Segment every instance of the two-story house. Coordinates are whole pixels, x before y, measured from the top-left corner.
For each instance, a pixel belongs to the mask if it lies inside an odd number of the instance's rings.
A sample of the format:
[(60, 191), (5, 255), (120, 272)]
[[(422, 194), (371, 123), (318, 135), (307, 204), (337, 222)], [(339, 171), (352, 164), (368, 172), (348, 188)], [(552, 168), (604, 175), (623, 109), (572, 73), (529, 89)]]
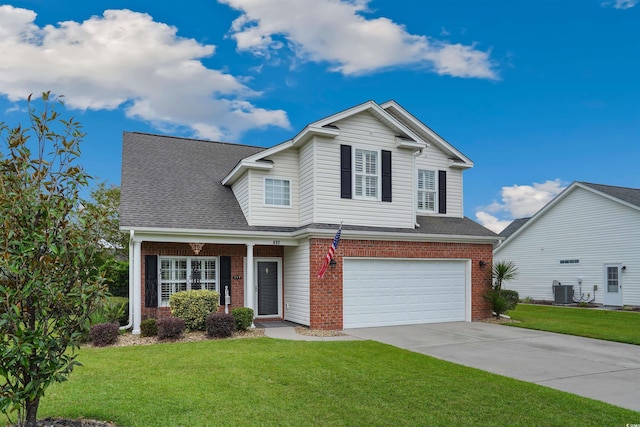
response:
[[(499, 237), (463, 215), (463, 172), (474, 163), (394, 101), (379, 104), (369, 101), (308, 125), (292, 139), (269, 148), (124, 132), (120, 218), (122, 231), (130, 233), (130, 274), (134, 334), (138, 332), (142, 318), (168, 316), (170, 294), (192, 288), (214, 289), (230, 295), (231, 307), (252, 307), (257, 320), (284, 319), (318, 329), (332, 329), (454, 321), (471, 321), (489, 316), (483, 297), (487, 270), (491, 269), (493, 245)], [(341, 223), (343, 232), (333, 261), (323, 278), (318, 278), (318, 271)]]

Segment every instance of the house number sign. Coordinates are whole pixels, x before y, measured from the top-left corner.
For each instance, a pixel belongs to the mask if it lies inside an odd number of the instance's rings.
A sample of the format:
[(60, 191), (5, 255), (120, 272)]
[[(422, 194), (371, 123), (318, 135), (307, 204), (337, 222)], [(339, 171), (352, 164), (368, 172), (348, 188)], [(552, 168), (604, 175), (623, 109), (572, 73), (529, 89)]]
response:
[(281, 244), (280, 240), (273, 240), (273, 245), (279, 245)]

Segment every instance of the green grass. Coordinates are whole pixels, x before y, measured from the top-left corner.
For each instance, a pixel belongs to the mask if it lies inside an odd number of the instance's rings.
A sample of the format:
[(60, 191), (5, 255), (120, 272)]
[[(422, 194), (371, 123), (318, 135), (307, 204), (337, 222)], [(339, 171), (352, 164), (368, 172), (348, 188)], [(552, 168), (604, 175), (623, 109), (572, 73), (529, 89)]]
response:
[(69, 381), (51, 387), (42, 401), (39, 416), (112, 420), (120, 426), (239, 426), (248, 425), (271, 426), (441, 426), (464, 425), (500, 426), (548, 426), (623, 425), (640, 421), (640, 413), (574, 395), (465, 367), (372, 341), (322, 342), (302, 342), (258, 338), (96, 349), (82, 348), (79, 359), (85, 366), (75, 369)]
[(603, 310), (588, 308), (557, 307), (540, 305), (521, 304), (507, 314), (512, 318), (521, 322), (507, 324), (511, 326), (541, 330), (625, 343), (640, 345), (640, 313), (619, 311)]

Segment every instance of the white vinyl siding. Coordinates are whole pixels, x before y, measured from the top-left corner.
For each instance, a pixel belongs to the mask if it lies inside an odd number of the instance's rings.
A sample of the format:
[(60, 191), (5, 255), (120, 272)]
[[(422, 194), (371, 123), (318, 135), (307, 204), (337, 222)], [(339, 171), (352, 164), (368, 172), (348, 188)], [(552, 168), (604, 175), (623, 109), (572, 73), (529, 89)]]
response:
[(211, 257), (159, 257), (160, 271), (158, 285), (159, 306), (164, 307), (169, 306), (169, 300), (171, 295), (177, 292), (191, 290), (207, 289), (208, 290), (216, 290), (217, 280), (217, 258)]
[[(257, 170), (251, 171), (250, 180), (251, 212), (249, 224), (253, 226), (257, 225), (276, 226), (299, 226), (299, 160), (297, 150), (284, 150), (265, 159), (273, 162), (273, 168), (267, 171)], [(265, 199), (264, 192), (264, 182), (265, 178), (273, 178), (281, 180), (289, 180), (290, 184), (290, 209), (284, 209), (280, 206), (271, 206), (264, 203)]]
[(280, 206), (287, 207), (291, 206), (291, 201), (290, 180), (286, 179), (280, 179), (265, 177), (264, 180), (264, 201), (265, 205), (274, 206)]
[(436, 176), (436, 172), (432, 170), (419, 169), (418, 172), (417, 185), (418, 189), (417, 194), (418, 204), (417, 206), (419, 211), (430, 212), (432, 213), (436, 211), (437, 193)]
[(379, 188), (380, 182), (380, 167), (379, 152), (377, 151), (354, 148), (354, 159), (353, 172), (355, 184), (355, 197), (365, 199), (379, 200), (379, 196), (380, 192)]
[(292, 247), (288, 246), (284, 248), (284, 298), (285, 308), (284, 319), (290, 321), (309, 326), (310, 324), (310, 287), (309, 283), (310, 271), (310, 252), (308, 239), (300, 242), (300, 246)]
[[(553, 300), (552, 281), (557, 280), (564, 285), (573, 285), (575, 294), (581, 293), (595, 295), (595, 303), (603, 304), (604, 290), (604, 264), (620, 264), (627, 267), (621, 278), (623, 305), (640, 305), (640, 251), (640, 214), (638, 210), (578, 187), (544, 213), (512, 240), (494, 250), (494, 261), (513, 260), (519, 268), (517, 278), (505, 283), (505, 288), (518, 291), (520, 298), (530, 297), (541, 300)], [(579, 263), (560, 264), (560, 260), (579, 260)], [(594, 285), (599, 288), (594, 292)]]
[[(315, 175), (315, 217), (313, 223), (337, 223), (344, 220), (344, 224), (385, 227), (413, 228), (415, 222), (414, 187), (413, 154), (411, 150), (395, 148), (395, 132), (368, 112), (364, 112), (334, 123), (340, 130), (340, 135), (328, 143), (326, 139), (318, 138), (312, 142), (315, 146), (314, 153)], [(392, 152), (392, 176), (393, 202), (388, 202), (340, 198), (340, 144), (351, 145), (353, 158), (357, 148), (375, 151), (388, 150)]]
[(248, 184), (250, 175), (250, 172), (247, 172), (232, 185), (232, 190), (242, 210), (246, 220), (249, 222), (250, 215), (249, 192), (249, 188)]
[[(316, 181), (314, 177), (316, 172), (313, 165), (314, 155), (314, 150), (316, 145), (315, 141), (318, 138), (314, 138), (314, 142), (306, 144), (300, 150), (299, 155), (299, 159), (300, 168), (299, 172), (300, 198), (300, 225), (304, 225), (313, 223), (315, 190)], [(330, 139), (319, 143), (331, 143)]]

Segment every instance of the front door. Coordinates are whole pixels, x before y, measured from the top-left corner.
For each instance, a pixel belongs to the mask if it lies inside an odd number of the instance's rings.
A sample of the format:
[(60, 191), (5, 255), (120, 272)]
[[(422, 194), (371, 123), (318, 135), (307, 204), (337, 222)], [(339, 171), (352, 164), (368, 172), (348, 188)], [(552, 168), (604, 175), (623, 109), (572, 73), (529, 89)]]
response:
[(621, 271), (621, 264), (605, 264), (604, 269), (604, 305), (609, 306), (622, 306), (622, 294)]
[(279, 279), (278, 275), (279, 265), (279, 261), (262, 261), (258, 260), (256, 264), (257, 268), (257, 298), (258, 316), (280, 316), (279, 291)]

